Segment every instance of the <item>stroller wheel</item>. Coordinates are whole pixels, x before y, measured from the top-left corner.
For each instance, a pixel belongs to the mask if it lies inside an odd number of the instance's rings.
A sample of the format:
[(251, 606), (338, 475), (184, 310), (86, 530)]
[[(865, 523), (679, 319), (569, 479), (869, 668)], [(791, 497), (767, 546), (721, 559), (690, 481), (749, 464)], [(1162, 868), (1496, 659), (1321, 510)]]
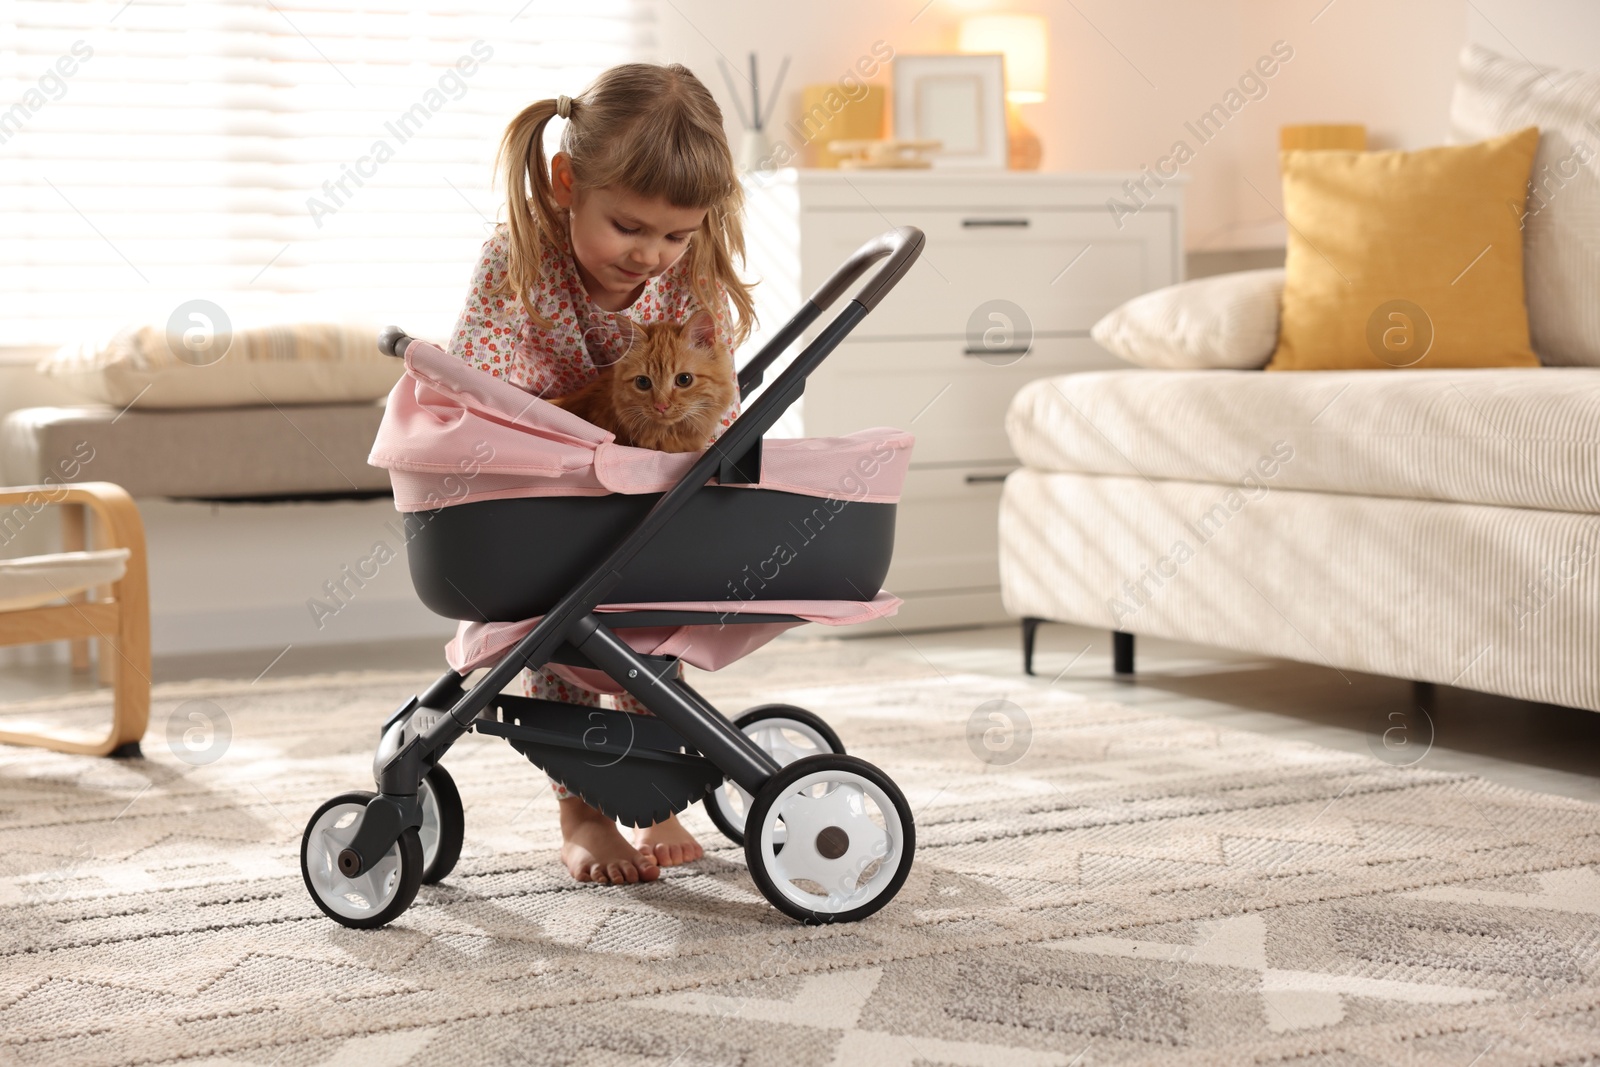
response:
[(747, 822), (746, 857), (752, 878), (765, 897), (781, 911), (807, 924), (857, 921), (879, 910), (895, 896), (909, 874), (915, 847), (914, 819), (905, 798), (887, 775), (866, 761), (847, 755), (825, 754), (800, 758), (775, 774), (753, 799)]
[(384, 856), (363, 873), (347, 879), (338, 869), (337, 858), (353, 837), (356, 820), (375, 793), (356, 791), (338, 795), (321, 806), (310, 818), (302, 840), (301, 864), (304, 881), (318, 907), (333, 920), (352, 928), (379, 928), (406, 911), (417, 894), (423, 870), (422, 846), (416, 829), (407, 829)]
[[(835, 732), (821, 717), (800, 707), (784, 704), (766, 704), (747, 710), (734, 720), (734, 724), (783, 766), (805, 756), (827, 753), (844, 754), (845, 748)], [(707, 813), (721, 832), (736, 845), (743, 845), (745, 819), (752, 801), (751, 795), (732, 782), (726, 781), (703, 802)], [(781, 847), (782, 831), (780, 827), (778, 840)]]
[(464, 813), (459, 793), (450, 775), (442, 766), (436, 765), (424, 778), (419, 787), (419, 799), (422, 809), (422, 823), (418, 831), (423, 853), (423, 871), (421, 879), (422, 884), (435, 884), (449, 875), (458, 861), (464, 840)]

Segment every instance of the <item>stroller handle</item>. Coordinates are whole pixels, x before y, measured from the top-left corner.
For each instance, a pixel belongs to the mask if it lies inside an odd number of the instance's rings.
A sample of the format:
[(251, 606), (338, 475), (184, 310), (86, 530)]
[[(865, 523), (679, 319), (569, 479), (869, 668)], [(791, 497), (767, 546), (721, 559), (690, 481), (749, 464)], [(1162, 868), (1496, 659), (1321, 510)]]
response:
[(748, 362), (737, 377), (742, 398), (762, 383), (766, 370), (874, 263), (887, 256), (887, 260), (857, 292), (852, 302), (860, 306), (862, 315), (871, 311), (905, 274), (921, 253), (925, 240), (923, 232), (915, 227), (903, 226), (885, 232), (862, 245), (818, 287), (797, 313)]
[(918, 257), (925, 242), (924, 233), (915, 227), (903, 226), (888, 231), (863, 244), (812, 294), (809, 301), (823, 311), (833, 304), (849, 285), (879, 259), (888, 256), (888, 260), (857, 292), (854, 299), (870, 312), (909, 269)]

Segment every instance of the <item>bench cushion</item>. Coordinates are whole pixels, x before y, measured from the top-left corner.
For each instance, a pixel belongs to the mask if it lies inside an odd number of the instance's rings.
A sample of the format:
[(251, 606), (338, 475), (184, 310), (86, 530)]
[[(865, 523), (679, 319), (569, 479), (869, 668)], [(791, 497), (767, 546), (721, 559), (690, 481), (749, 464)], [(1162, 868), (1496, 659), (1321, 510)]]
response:
[(1012, 446), (1023, 463), (1036, 470), (1125, 476), (1385, 496), (1580, 512), (1600, 512), (1600, 368), (1542, 368), (1530, 369), (1343, 371), (1278, 373), (1216, 370), (1091, 372), (1036, 380), (1018, 391), (1005, 423)]
[[(214, 334), (178, 335), (176, 324), (165, 327), (149, 326), (121, 328), (110, 336), (67, 345), (39, 364), (39, 371), (72, 387), (82, 400), (143, 410), (327, 403), (366, 403), (385, 397), (403, 371), (401, 362), (380, 352), (374, 328), (322, 323), (288, 323)], [(204, 313), (197, 310), (184, 328), (204, 322)]]
[(380, 403), (121, 412), (108, 406), (30, 408), (12, 412), (0, 427), (6, 481), (19, 485), (93, 480), (118, 483), (136, 498), (242, 498), (370, 493), (389, 490), (388, 474), (365, 463), (384, 410)]
[(131, 553), (129, 548), (118, 548), (6, 559), (0, 559), (0, 612), (20, 611), (54, 602), (96, 586), (111, 584), (123, 578)]

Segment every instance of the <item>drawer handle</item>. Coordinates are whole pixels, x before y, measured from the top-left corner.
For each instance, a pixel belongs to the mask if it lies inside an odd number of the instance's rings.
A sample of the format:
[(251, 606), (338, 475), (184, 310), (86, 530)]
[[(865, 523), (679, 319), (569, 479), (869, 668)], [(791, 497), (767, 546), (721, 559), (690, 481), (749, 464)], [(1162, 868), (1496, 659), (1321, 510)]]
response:
[(1004, 482), (1010, 472), (997, 473), (969, 474), (965, 476), (966, 484), (972, 485)]
[(1031, 224), (1031, 220), (1026, 217), (1000, 217), (992, 218), (974, 217), (963, 219), (961, 224), (963, 228), (1028, 228)]
[(990, 348), (979, 346), (967, 346), (963, 351), (963, 355), (973, 357), (1002, 356), (1022, 356), (1031, 352), (1032, 348), (1031, 343), (1026, 345)]

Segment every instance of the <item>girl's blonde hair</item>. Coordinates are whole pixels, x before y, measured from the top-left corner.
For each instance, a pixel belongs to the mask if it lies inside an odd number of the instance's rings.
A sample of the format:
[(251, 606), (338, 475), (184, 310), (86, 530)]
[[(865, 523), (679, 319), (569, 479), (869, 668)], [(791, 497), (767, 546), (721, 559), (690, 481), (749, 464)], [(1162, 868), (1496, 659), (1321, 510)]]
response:
[[(720, 109), (704, 85), (685, 66), (632, 63), (610, 68), (579, 96), (571, 99), (559, 149), (568, 155), (577, 186), (622, 188), (642, 197), (659, 197), (678, 207), (705, 208), (708, 214), (687, 248), (691, 289), (701, 308), (716, 310), (714, 283), (722, 283), (735, 310), (734, 344), (746, 339), (755, 320), (749, 287), (736, 273), (733, 260), (743, 261), (742, 194), (724, 131)], [(536, 324), (550, 325), (529, 303), (528, 294), (540, 278), (540, 241), (546, 238), (559, 245), (566, 223), (554, 197), (542, 139), (547, 122), (557, 114), (558, 100), (549, 98), (529, 105), (512, 120), (503, 137), (495, 165), (508, 191), (508, 272), (495, 283), (495, 293), (513, 292)]]

